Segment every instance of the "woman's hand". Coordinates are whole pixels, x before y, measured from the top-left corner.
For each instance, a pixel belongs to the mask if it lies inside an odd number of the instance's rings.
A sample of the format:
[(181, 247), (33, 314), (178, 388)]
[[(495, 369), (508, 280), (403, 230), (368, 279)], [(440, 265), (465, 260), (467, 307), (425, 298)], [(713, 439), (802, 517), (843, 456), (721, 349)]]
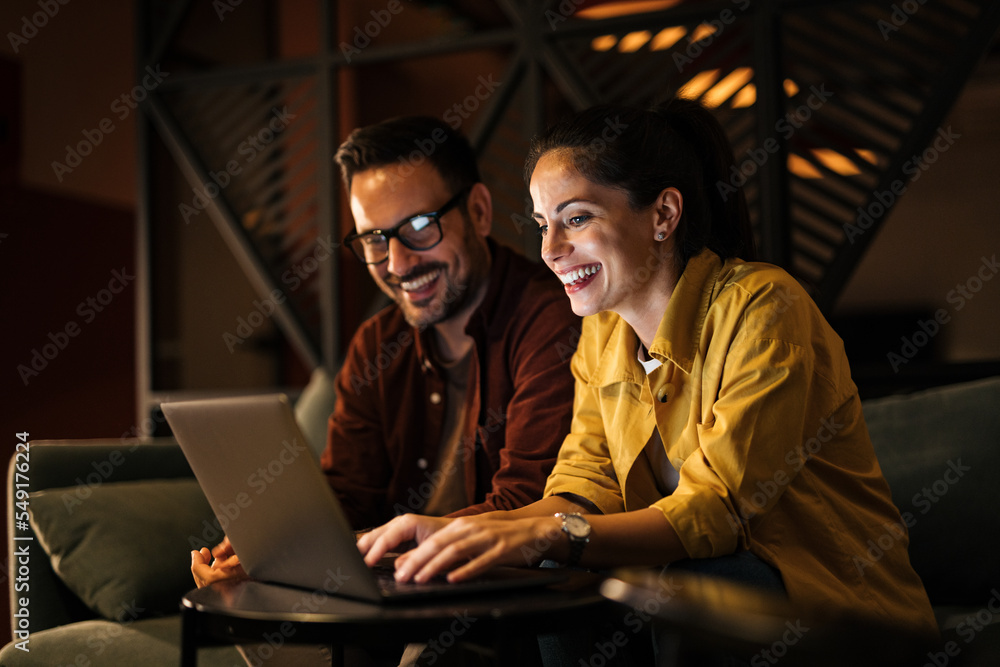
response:
[(210, 551), (206, 547), (198, 551), (192, 551), (191, 571), (198, 588), (202, 588), (218, 581), (246, 579), (248, 576), (242, 567), (227, 537), (225, 537), (222, 542)]
[(399, 528), (404, 528), (404, 539), (416, 539), (419, 545), (396, 560), (396, 580), (424, 582), (445, 572), (449, 581), (455, 582), (474, 577), (497, 565), (529, 566), (538, 562), (554, 547), (561, 545), (566, 539), (561, 529), (561, 522), (553, 516), (517, 519), (498, 519), (487, 516), (462, 517), (454, 519), (436, 519), (432, 531), (430, 524), (420, 525), (428, 517), (414, 517), (410, 519), (402, 517), (387, 524), (386, 528), (401, 519)]

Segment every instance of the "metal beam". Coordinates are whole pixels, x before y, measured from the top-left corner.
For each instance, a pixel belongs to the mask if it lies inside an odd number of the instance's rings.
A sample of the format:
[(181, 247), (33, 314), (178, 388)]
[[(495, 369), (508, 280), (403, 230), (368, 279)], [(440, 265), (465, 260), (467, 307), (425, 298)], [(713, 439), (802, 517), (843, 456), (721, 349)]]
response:
[[(334, 82), (337, 69), (329, 65), (322, 65), (317, 72), (318, 118), (317, 128), (320, 151), (317, 172), (318, 187), (317, 196), (317, 225), (319, 238), (327, 238), (339, 245), (340, 241), (334, 219), (338, 204), (339, 182), (334, 172), (332, 157), (337, 149), (335, 133), (337, 103)], [(340, 312), (338, 295), (335, 286), (335, 276), (339, 275), (340, 255), (334, 251), (326, 262), (321, 263), (319, 271), (319, 303), (321, 318), (320, 362), (332, 373), (340, 364), (339, 354), (340, 344)], [(328, 52), (332, 49), (334, 41), (333, 28), (333, 10), (330, 2), (320, 2), (322, 51)]]
[[(211, 199), (205, 209), (254, 288), (261, 297), (268, 297), (275, 290), (283, 291), (274, 281), (253, 245), (245, 234), (235, 214), (224, 197), (224, 192)], [(154, 90), (147, 100), (146, 111), (184, 176), (193, 187), (198, 188), (211, 181), (208, 170), (202, 162), (175, 120)], [(319, 355), (303, 324), (286, 299), (275, 305), (273, 318), (308, 368), (314, 368), (320, 364)]]
[(758, 192), (760, 244), (760, 258), (791, 271), (791, 222), (789, 209), (787, 164), (788, 152), (787, 142), (782, 135), (774, 132), (775, 124), (784, 114), (785, 107), (781, 58), (781, 15), (774, 0), (765, 0), (754, 6), (753, 23), (754, 42), (753, 46), (754, 76), (757, 92), (756, 98), (757, 146), (771, 145), (766, 142), (777, 142), (778, 147), (758, 170)]
[[(905, 163), (923, 150), (933, 138), (967, 82), (972, 71), (981, 60), (987, 47), (993, 40), (1000, 24), (1000, 3), (990, 0), (982, 3), (982, 12), (975, 22), (967, 38), (959, 44), (959, 51), (951, 66), (941, 73), (922, 111), (896, 151), (878, 184), (861, 208), (866, 211), (875, 201), (876, 193), (881, 194), (891, 190), (894, 183), (901, 182), (905, 187), (908, 183), (903, 173)], [(817, 303), (826, 313), (831, 310), (854, 270), (889, 216), (892, 206), (886, 207), (880, 203), (885, 210), (881, 215), (871, 216), (874, 221), (867, 230), (857, 226), (850, 230), (846, 225), (844, 231), (853, 235), (841, 244), (820, 285)]]

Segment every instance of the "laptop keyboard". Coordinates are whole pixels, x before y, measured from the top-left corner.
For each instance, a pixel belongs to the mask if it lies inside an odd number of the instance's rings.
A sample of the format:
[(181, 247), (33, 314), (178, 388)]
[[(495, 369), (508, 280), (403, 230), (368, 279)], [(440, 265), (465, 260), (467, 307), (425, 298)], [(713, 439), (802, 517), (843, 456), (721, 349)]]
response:
[(390, 565), (380, 564), (370, 568), (375, 576), (378, 587), (383, 595), (391, 595), (409, 591), (420, 590), (442, 586), (453, 586), (457, 584), (449, 583), (445, 575), (439, 575), (424, 583), (408, 582), (400, 582), (394, 579), (395, 569)]

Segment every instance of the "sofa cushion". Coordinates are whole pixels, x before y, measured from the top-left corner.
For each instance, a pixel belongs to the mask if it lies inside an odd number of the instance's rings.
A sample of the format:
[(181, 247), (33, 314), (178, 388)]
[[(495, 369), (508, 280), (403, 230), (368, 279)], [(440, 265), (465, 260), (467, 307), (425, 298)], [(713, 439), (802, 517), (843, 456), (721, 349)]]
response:
[[(27, 652), (17, 648), (12, 642), (0, 651), (0, 667), (36, 667), (40, 665), (87, 665), (91, 667), (119, 667), (127, 665), (141, 665), (145, 667), (174, 667), (180, 663), (181, 615), (120, 623), (104, 620), (84, 621), (32, 633)], [(232, 667), (246, 664), (234, 646), (203, 648), (198, 654), (198, 667)]]
[(179, 598), (194, 586), (189, 567), (192, 538), (201, 534), (214, 518), (208, 503), (194, 479), (109, 483), (98, 486), (51, 489), (31, 494), (29, 509), (32, 526), (56, 573), (87, 606), (102, 617), (113, 620), (130, 619), (177, 611)]
[(1000, 514), (996, 510), (996, 486), (1000, 477), (1000, 377), (926, 390), (906, 396), (895, 396), (865, 401), (863, 409), (868, 429), (884, 475), (890, 486), (893, 498), (910, 530), (910, 559), (935, 605), (984, 605), (998, 584), (997, 555), (1000, 551)]
[(326, 445), (329, 418), (333, 411), (335, 399), (333, 376), (322, 365), (313, 371), (309, 382), (296, 401), (294, 409), (296, 420), (313, 453), (318, 460)]

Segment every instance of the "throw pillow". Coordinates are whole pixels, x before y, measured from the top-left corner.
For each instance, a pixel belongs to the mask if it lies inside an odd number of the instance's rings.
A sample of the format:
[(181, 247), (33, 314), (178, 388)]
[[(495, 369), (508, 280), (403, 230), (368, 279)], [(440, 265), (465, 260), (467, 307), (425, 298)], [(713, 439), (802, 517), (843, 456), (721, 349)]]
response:
[(68, 587), (94, 612), (109, 620), (126, 620), (178, 611), (179, 598), (194, 586), (189, 567), (190, 543), (212, 525), (215, 516), (195, 479), (107, 483), (90, 489), (90, 496), (81, 499), (78, 487), (46, 490), (31, 494), (29, 508), (31, 523), (39, 542), (49, 557), (53, 569)]

